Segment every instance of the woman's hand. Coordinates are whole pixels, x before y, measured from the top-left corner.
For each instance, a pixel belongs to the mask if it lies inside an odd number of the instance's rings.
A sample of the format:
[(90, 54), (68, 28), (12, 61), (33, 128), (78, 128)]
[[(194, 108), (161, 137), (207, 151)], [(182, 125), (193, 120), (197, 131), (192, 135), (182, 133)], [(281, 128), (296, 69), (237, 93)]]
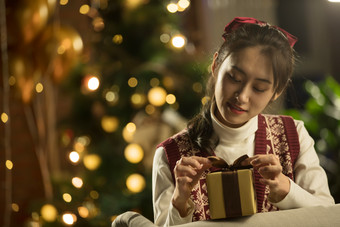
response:
[(174, 173), (176, 182), (175, 189), (172, 199), (173, 206), (177, 209), (182, 217), (187, 215), (188, 202), (191, 192), (193, 188), (198, 182), (203, 172), (207, 169), (211, 167), (211, 163), (207, 158), (195, 156), (189, 157), (183, 157), (179, 160), (178, 160), (174, 169)]
[(276, 203), (284, 199), (288, 193), (290, 189), (290, 183), (289, 178), (282, 173), (282, 167), (280, 163), (279, 159), (276, 155), (272, 154), (266, 155), (256, 155), (249, 159), (250, 163), (259, 173), (263, 178), (259, 179), (260, 182), (264, 184), (269, 186), (270, 191), (269, 196), (269, 200)]

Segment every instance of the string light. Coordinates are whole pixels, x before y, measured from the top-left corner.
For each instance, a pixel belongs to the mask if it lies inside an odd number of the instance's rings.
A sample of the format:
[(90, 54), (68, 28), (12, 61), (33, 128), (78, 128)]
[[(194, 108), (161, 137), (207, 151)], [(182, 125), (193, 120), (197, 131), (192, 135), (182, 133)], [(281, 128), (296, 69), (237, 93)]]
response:
[(119, 96), (118, 92), (112, 91), (107, 91), (105, 94), (105, 98), (107, 102), (108, 102), (112, 105), (114, 105), (118, 103), (119, 97)]
[(118, 45), (122, 43), (123, 41), (123, 36), (121, 34), (117, 34), (113, 36), (115, 37), (112, 38), (113, 43), (117, 44)]
[(69, 158), (72, 163), (77, 163), (79, 161), (80, 157), (78, 152), (74, 151), (72, 151), (71, 153), (70, 151)]
[(6, 160), (5, 164), (8, 170), (9, 168), (9, 170), (13, 169), (13, 162), (9, 160)]
[(140, 162), (143, 158), (144, 156), (144, 152), (141, 146), (137, 144), (133, 143), (134, 144), (130, 144), (125, 148), (124, 153), (125, 158), (130, 162), (135, 164)]
[(40, 212), (43, 219), (48, 222), (52, 222), (56, 220), (58, 213), (57, 209), (52, 205), (50, 204), (45, 204), (41, 209), (41, 211)]
[(174, 104), (176, 101), (176, 96), (172, 94), (168, 94), (166, 97), (166, 102), (169, 104)]
[(111, 133), (115, 131), (116, 131), (119, 125), (119, 121), (117, 117), (111, 116), (104, 116), (101, 121), (101, 125), (104, 131), (109, 132), (107, 133)]
[(186, 43), (186, 38), (182, 35), (177, 35), (173, 37), (171, 41), (171, 42), (174, 47), (179, 49), (184, 47)]
[(155, 107), (154, 106), (149, 104), (149, 106), (148, 104), (145, 108), (145, 112), (150, 115), (152, 115), (155, 111)]
[(90, 197), (93, 199), (98, 199), (99, 197), (99, 193), (97, 191), (93, 190), (90, 192)]
[(138, 83), (138, 81), (135, 77), (131, 77), (130, 79), (129, 77), (128, 84), (130, 87), (136, 87)]
[(85, 4), (81, 6), (79, 10), (80, 13), (84, 15), (88, 13), (90, 10), (90, 9), (89, 5)]
[(203, 89), (203, 87), (201, 83), (197, 82), (195, 82), (192, 86), (193, 91), (197, 93), (201, 93)]
[(178, 7), (177, 4), (173, 3), (171, 3), (167, 5), (167, 10), (171, 13), (176, 13), (178, 11)]
[(43, 83), (37, 83), (36, 87), (35, 88), (35, 89), (37, 93), (41, 93), (42, 92), (44, 88), (42, 84)]
[(132, 174), (128, 177), (126, 181), (126, 185), (129, 191), (131, 191), (133, 193), (138, 193), (142, 191), (145, 187), (145, 181), (144, 177), (139, 174), (135, 173), (137, 174)]
[(12, 203), (11, 208), (12, 206), (12, 210), (15, 212), (18, 212), (19, 210), (19, 205), (15, 203)]
[(139, 108), (143, 106), (146, 102), (146, 96), (142, 93), (136, 93), (132, 95), (131, 98), (131, 103), (132, 103), (134, 107)]
[(68, 4), (68, 0), (60, 0), (60, 5), (64, 5)]
[(68, 203), (70, 203), (72, 200), (72, 196), (68, 193), (63, 193), (63, 197), (62, 195), (64, 201)]
[(155, 88), (151, 88), (148, 93), (148, 99), (151, 104), (155, 106), (162, 106), (166, 101), (166, 97), (167, 93), (164, 88), (160, 87), (153, 87)]
[(123, 137), (126, 142), (132, 142), (134, 134), (135, 134), (136, 129), (136, 125), (133, 123), (131, 122), (127, 124), (124, 128), (122, 133)]
[(98, 78), (99, 77), (93, 76), (91, 76), (86, 79), (88, 79), (87, 84), (87, 86), (88, 90), (93, 91), (97, 90), (100, 84), (100, 82)]
[(164, 33), (164, 35), (163, 33), (160, 37), (160, 41), (163, 43), (168, 43), (169, 42), (171, 37), (170, 36), (170, 35)]
[(206, 96), (204, 96), (201, 100), (201, 102), (204, 106), (210, 99), (210, 97)]
[(92, 171), (97, 169), (100, 166), (101, 162), (101, 158), (96, 154), (87, 154), (89, 155), (85, 155), (83, 160), (84, 164), (84, 165), (87, 169), (92, 170)]
[(83, 185), (83, 180), (82, 179), (78, 177), (74, 177), (73, 179), (72, 177), (72, 182), (73, 186), (77, 188), (81, 188)]
[(9, 118), (7, 114), (6, 113), (2, 113), (1, 116), (1, 120), (3, 123), (7, 123), (7, 122)]
[(65, 213), (62, 215), (62, 219), (65, 224), (69, 225), (73, 225), (77, 220), (76, 214), (75, 216), (73, 213)]
[(89, 211), (86, 207), (82, 206), (80, 207), (78, 207), (78, 212), (80, 217), (85, 218), (87, 218), (89, 215)]
[(186, 0), (179, 0), (178, 2), (178, 6), (183, 9), (185, 9), (189, 7), (190, 5), (190, 1)]

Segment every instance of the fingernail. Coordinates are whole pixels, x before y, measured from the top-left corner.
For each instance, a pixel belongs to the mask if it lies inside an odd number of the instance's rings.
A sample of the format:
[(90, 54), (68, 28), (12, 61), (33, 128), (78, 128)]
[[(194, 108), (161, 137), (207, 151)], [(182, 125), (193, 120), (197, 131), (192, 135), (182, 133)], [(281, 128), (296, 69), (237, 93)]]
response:
[(251, 165), (255, 165), (259, 163), (257, 162), (260, 160), (257, 159), (255, 159), (250, 162)]

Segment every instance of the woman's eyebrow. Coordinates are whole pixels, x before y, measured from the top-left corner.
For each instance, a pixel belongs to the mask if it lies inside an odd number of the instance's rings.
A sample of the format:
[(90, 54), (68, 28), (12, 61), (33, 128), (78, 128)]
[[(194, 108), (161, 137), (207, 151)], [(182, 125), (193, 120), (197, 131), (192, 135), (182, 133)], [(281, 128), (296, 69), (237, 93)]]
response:
[[(270, 84), (272, 84), (272, 82), (270, 80), (262, 78), (255, 78), (255, 80), (263, 82)], [(243, 75), (247, 75), (243, 70), (235, 65), (233, 65), (232, 68), (237, 71), (243, 74)]]

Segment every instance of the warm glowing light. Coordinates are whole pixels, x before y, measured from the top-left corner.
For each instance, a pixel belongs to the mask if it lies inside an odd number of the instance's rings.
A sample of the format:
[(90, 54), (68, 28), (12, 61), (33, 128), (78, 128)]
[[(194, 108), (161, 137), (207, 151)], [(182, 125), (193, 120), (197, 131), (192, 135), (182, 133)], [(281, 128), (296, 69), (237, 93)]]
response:
[(133, 137), (135, 133), (136, 129), (136, 125), (133, 123), (131, 122), (127, 124), (124, 128), (122, 133), (123, 137), (126, 142), (131, 142), (133, 139)]
[(94, 170), (98, 168), (100, 166), (101, 162), (101, 158), (96, 154), (87, 154), (89, 155), (85, 155), (83, 161), (86, 168), (90, 170)]
[(38, 83), (35, 88), (37, 93), (41, 93), (42, 92), (44, 87), (43, 87), (42, 83)]
[(63, 196), (62, 195), (64, 201), (68, 203), (72, 201), (72, 196), (68, 193), (64, 193)]
[(69, 157), (70, 161), (74, 163), (77, 163), (79, 161), (80, 157), (78, 152), (74, 151), (72, 151), (71, 153), (70, 151)]
[(142, 191), (145, 187), (145, 181), (144, 177), (139, 174), (133, 174), (129, 176), (126, 181), (126, 185), (130, 192), (131, 191), (133, 193), (138, 193)]
[(174, 82), (173, 78), (169, 76), (165, 76), (163, 79), (163, 83), (166, 88), (172, 89), (174, 86)]
[(95, 17), (97, 18), (94, 18), (92, 24), (94, 28), (94, 30), (98, 32), (99, 31), (103, 30), (105, 26), (105, 24), (103, 18), (99, 17)]
[(99, 197), (99, 193), (97, 191), (93, 190), (90, 192), (90, 197), (93, 199), (98, 199)]
[(134, 106), (138, 108), (142, 107), (146, 102), (146, 96), (144, 94), (140, 93), (136, 93), (131, 96), (131, 101)]
[(131, 77), (128, 81), (128, 85), (131, 87), (136, 87), (138, 83), (138, 81), (135, 77)]
[(62, 215), (62, 219), (65, 224), (69, 225), (73, 225), (77, 220), (76, 214), (75, 216), (73, 213), (66, 213)]
[(117, 117), (111, 116), (104, 116), (101, 121), (101, 125), (104, 131), (109, 132), (107, 133), (111, 133), (115, 131), (116, 131), (119, 125), (119, 121)]
[(73, 179), (72, 177), (72, 182), (73, 186), (77, 188), (81, 188), (83, 185), (83, 180), (82, 179), (78, 177), (74, 177)]
[(7, 114), (6, 113), (2, 113), (1, 116), (1, 120), (3, 123), (7, 123), (7, 122), (9, 118)]
[(68, 4), (68, 0), (60, 0), (60, 5), (64, 5)]
[(108, 91), (107, 93), (106, 91), (105, 97), (106, 101), (107, 101), (112, 104), (116, 104), (118, 102), (119, 96), (117, 92), (112, 91)]
[(85, 148), (84, 144), (80, 143), (81, 142), (77, 142), (74, 144), (74, 148), (76, 151), (81, 153), (82, 152), (86, 149)]
[(148, 99), (151, 104), (155, 106), (162, 106), (166, 101), (166, 97), (167, 93), (164, 88), (160, 87), (155, 87), (151, 89), (150, 89), (148, 93)]
[(78, 37), (74, 38), (74, 39), (72, 44), (74, 49), (78, 52), (80, 52), (83, 48), (83, 42), (81, 38), (82, 37)]
[(159, 86), (160, 82), (158, 78), (152, 78), (150, 81), (150, 83), (151, 87), (155, 87)]
[(141, 146), (137, 144), (133, 143), (135, 144), (130, 144), (126, 147), (124, 151), (124, 155), (127, 160), (132, 163), (138, 163), (142, 160), (144, 156), (144, 152)]
[(52, 205), (50, 204), (45, 204), (41, 209), (41, 215), (44, 220), (48, 222), (54, 222), (56, 220), (58, 213), (57, 209)]
[(11, 205), (12, 209), (14, 212), (18, 212), (19, 210), (19, 205), (16, 203), (12, 203)]
[(80, 217), (85, 218), (87, 218), (89, 215), (89, 211), (86, 207), (82, 206), (80, 207), (78, 207), (78, 212)]
[(148, 104), (145, 108), (145, 112), (150, 115), (152, 115), (155, 111), (155, 107), (154, 106), (149, 104), (149, 106)]
[(90, 11), (90, 9), (89, 5), (85, 4), (81, 6), (79, 10), (80, 13), (85, 15), (86, 14)]
[(160, 41), (163, 43), (168, 43), (170, 40), (170, 35), (166, 34), (162, 34), (160, 37)]
[(328, 0), (329, 2), (340, 3), (340, 0)]
[(177, 4), (173, 3), (171, 3), (167, 5), (167, 10), (171, 13), (176, 13), (178, 9), (178, 8)]
[(8, 161), (7, 159), (5, 164), (8, 170), (9, 168), (9, 170), (13, 169), (13, 162), (9, 160)]
[(11, 86), (15, 85), (16, 81), (16, 78), (14, 76), (10, 76), (8, 81), (10, 86)]
[(116, 34), (112, 39), (112, 40), (114, 43), (119, 45), (120, 44), (123, 42), (123, 36), (120, 34)]
[(197, 82), (195, 83), (194, 83), (192, 87), (193, 91), (196, 91), (194, 92), (198, 93), (202, 92), (203, 88), (202, 84), (198, 82)]
[(189, 7), (190, 5), (190, 1), (186, 0), (179, 0), (178, 2), (178, 6), (181, 8), (185, 9)]
[(87, 85), (88, 89), (92, 91), (94, 91), (98, 89), (100, 82), (98, 78), (99, 77), (93, 76), (88, 80)]
[(169, 104), (174, 104), (176, 102), (176, 98), (175, 95), (171, 94), (170, 94), (166, 96), (166, 102)]
[(206, 96), (204, 96), (201, 100), (201, 102), (204, 106), (210, 99), (210, 97)]
[(182, 35), (177, 35), (173, 37), (172, 40), (172, 45), (176, 48), (183, 48), (186, 43), (186, 38)]

